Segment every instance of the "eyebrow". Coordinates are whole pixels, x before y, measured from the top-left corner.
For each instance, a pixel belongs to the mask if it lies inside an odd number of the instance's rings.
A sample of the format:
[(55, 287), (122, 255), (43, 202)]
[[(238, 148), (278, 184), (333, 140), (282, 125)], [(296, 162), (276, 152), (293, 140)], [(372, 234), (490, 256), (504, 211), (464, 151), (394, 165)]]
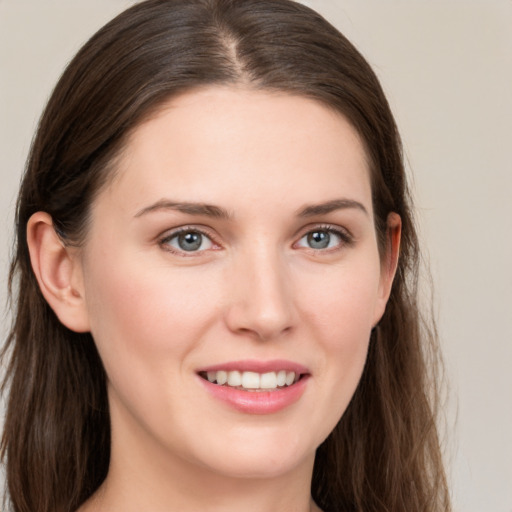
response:
[(298, 211), (298, 217), (312, 217), (318, 215), (324, 215), (338, 210), (349, 209), (356, 209), (361, 211), (367, 215), (369, 215), (368, 211), (362, 203), (351, 199), (337, 199), (318, 204), (308, 205)]
[[(161, 199), (155, 203), (138, 211), (135, 216), (137, 218), (154, 211), (167, 210), (173, 210), (192, 215), (197, 215), (221, 219), (231, 219), (232, 217), (228, 211), (221, 207), (205, 203), (185, 202), (179, 202), (166, 199)], [(319, 215), (324, 215), (338, 210), (347, 209), (357, 209), (368, 215), (368, 211), (363, 204), (357, 201), (349, 199), (337, 199), (318, 204), (308, 205), (298, 211), (297, 216), (302, 217), (311, 217)]]
[(232, 217), (227, 210), (217, 206), (204, 203), (184, 202), (178, 202), (165, 199), (162, 199), (151, 205), (142, 209), (136, 213), (135, 218), (140, 217), (151, 212), (163, 210), (174, 210), (191, 215), (197, 215), (223, 219), (228, 219)]

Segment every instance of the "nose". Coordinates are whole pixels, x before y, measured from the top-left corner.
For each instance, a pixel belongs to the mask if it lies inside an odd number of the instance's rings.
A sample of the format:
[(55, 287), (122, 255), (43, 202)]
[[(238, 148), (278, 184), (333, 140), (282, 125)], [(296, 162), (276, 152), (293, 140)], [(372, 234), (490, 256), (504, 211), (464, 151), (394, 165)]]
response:
[(231, 331), (240, 334), (246, 334), (261, 340), (267, 340), (276, 338), (294, 329), (297, 317), (294, 298), (293, 288), (288, 269), (283, 257), (278, 252), (268, 248), (264, 248), (249, 254), (241, 255), (238, 261), (231, 267), (229, 281), (230, 296), (226, 316), (226, 323)]

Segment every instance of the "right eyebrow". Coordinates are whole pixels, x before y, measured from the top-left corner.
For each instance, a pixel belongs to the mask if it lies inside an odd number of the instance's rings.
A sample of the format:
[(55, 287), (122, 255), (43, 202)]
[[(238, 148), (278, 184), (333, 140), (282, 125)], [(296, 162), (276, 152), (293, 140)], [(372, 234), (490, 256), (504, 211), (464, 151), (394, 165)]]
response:
[(140, 217), (154, 211), (169, 210), (175, 210), (186, 214), (210, 217), (224, 219), (230, 219), (231, 217), (228, 211), (218, 206), (205, 203), (185, 202), (174, 201), (167, 199), (162, 199), (138, 211), (135, 215), (136, 218)]

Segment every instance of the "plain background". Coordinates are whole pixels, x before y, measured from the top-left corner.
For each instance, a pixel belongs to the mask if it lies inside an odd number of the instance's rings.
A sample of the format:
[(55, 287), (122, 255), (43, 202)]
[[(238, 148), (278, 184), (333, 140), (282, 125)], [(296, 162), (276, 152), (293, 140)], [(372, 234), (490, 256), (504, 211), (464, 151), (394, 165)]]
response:
[[(450, 397), (446, 410), (447, 432), (446, 452), (456, 512), (512, 512), (512, 159), (509, 154), (512, 147), (512, 2), (508, 0), (311, 0), (303, 2), (320, 11), (362, 51), (381, 79), (401, 130), (408, 164), (412, 174), (422, 238), (427, 249), (434, 281), (436, 308), (450, 386)], [(0, 233), (0, 301), (6, 302), (6, 277), (12, 237), (13, 210), (17, 188), (36, 123), (51, 90), (66, 63), (93, 32), (134, 1), (123, 0), (0, 0), (0, 216), (4, 223)], [(1, 332), (5, 335), (9, 316), (4, 317)]]

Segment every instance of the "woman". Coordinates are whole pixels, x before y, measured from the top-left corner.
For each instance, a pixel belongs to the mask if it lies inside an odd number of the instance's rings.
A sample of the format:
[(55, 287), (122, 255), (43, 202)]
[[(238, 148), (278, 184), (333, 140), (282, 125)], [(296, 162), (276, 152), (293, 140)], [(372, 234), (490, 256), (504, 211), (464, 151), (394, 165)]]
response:
[(14, 511), (202, 510), (447, 511), (449, 507), (435, 424), (435, 396), (425, 360), (435, 346), (431, 328), (422, 324), (416, 298), (418, 249), (402, 162), (399, 135), (379, 83), (366, 62), (343, 36), (312, 10), (287, 0), (149, 0), (130, 8), (97, 33), (71, 62), (58, 84), (41, 120), (17, 203), (17, 251), (10, 272), (18, 290), (16, 318), (6, 348), (10, 353), (8, 407), (2, 444), (11, 503)]

